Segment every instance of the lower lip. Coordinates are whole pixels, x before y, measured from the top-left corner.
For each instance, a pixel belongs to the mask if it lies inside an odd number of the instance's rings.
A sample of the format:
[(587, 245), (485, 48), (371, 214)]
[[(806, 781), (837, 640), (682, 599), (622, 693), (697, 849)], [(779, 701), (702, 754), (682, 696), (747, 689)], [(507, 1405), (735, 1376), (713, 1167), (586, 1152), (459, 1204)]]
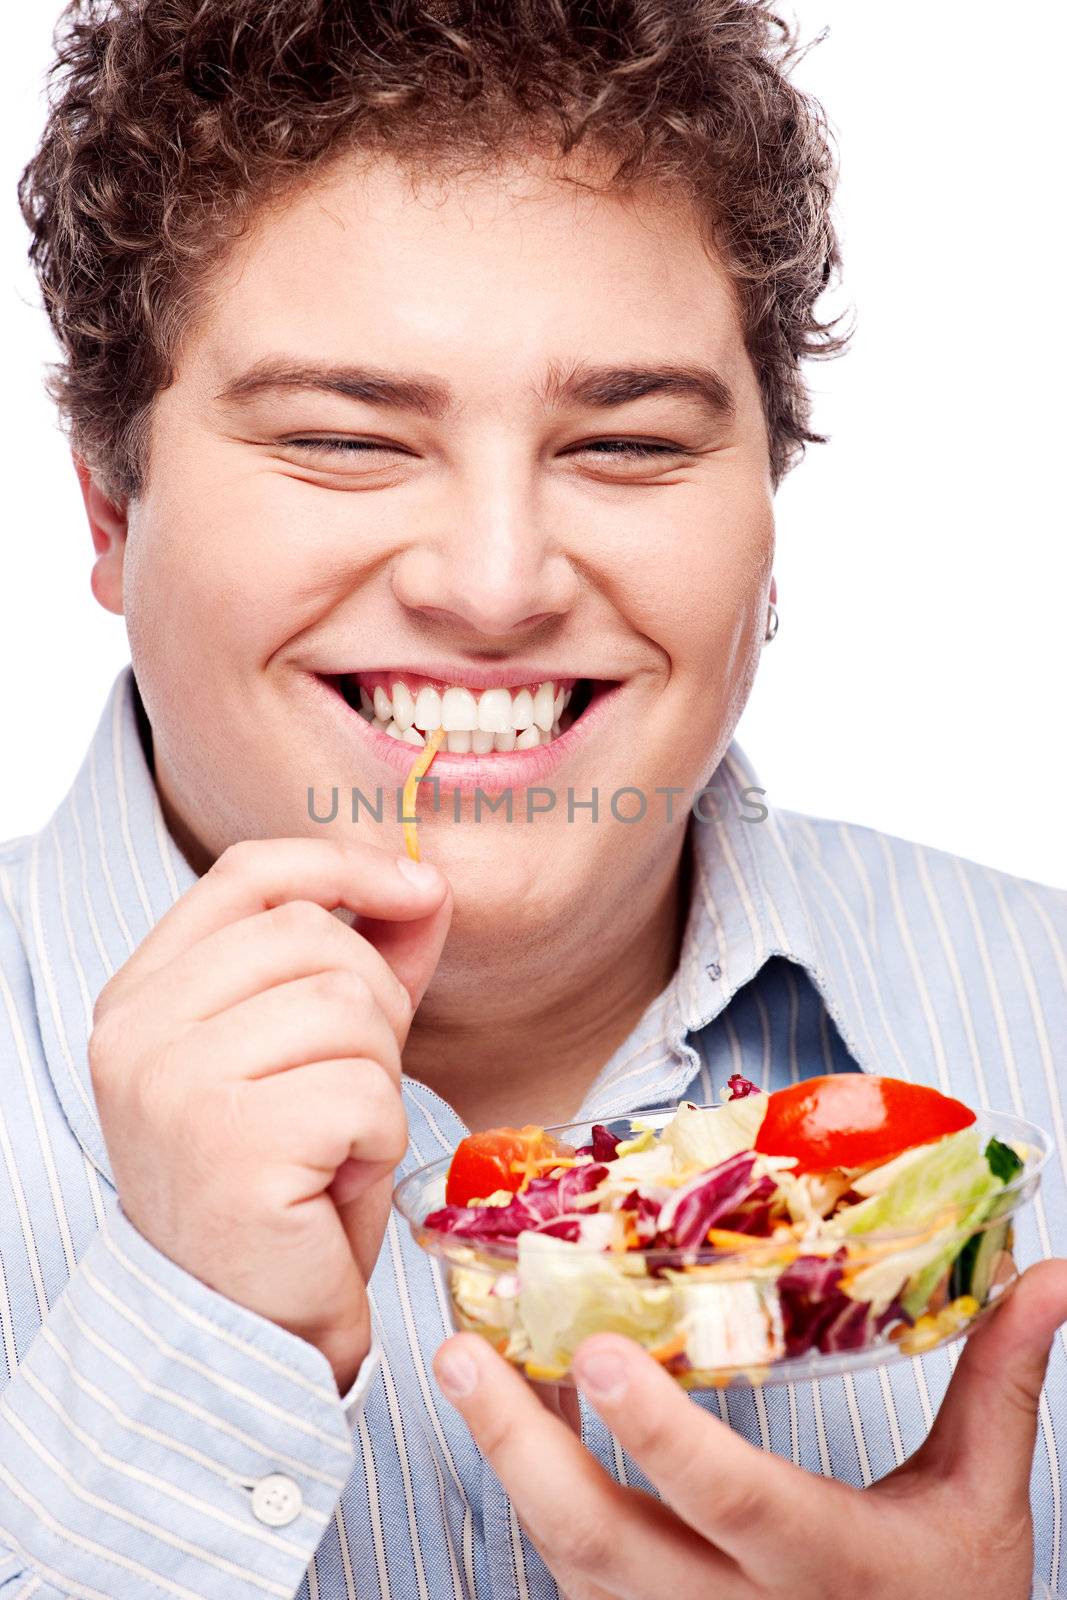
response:
[[(599, 689), (585, 710), (567, 731), (556, 737), (550, 744), (522, 751), (498, 752), (483, 756), (450, 754), (442, 750), (436, 754), (425, 779), (436, 779), (441, 789), (472, 795), (477, 788), (485, 794), (542, 783), (553, 775), (568, 758), (579, 751), (595, 728), (610, 712), (623, 687), (622, 683)], [(357, 736), (365, 742), (368, 751), (396, 773), (406, 779), (419, 754), (419, 746), (397, 740), (373, 728), (330, 683), (313, 674), (310, 680), (345, 718), (348, 729), (355, 723)]]

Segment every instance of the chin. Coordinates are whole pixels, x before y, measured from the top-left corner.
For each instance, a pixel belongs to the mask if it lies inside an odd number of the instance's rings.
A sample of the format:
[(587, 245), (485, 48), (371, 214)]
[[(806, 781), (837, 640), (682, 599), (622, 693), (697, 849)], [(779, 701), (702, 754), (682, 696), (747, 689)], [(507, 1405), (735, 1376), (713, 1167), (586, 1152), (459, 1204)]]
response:
[[(525, 823), (516, 822), (512, 828), (481, 829), (479, 824), (444, 825), (436, 838), (426, 829), (419, 828), (421, 858), (436, 864), (450, 881), (455, 899), (453, 930), (461, 923), (467, 930), (542, 926), (573, 901), (574, 875), (565, 871), (560, 877), (561, 851), (530, 848), (529, 840), (520, 838), (520, 832), (530, 833)], [(514, 847), (503, 840), (505, 833), (514, 835)], [(559, 888), (558, 896), (552, 893), (554, 878)]]

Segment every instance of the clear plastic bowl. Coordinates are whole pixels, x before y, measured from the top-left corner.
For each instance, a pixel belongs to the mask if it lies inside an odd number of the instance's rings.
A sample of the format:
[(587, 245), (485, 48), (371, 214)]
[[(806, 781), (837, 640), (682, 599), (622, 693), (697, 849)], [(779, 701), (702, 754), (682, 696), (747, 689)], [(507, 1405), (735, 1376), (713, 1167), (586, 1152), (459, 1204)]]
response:
[[(782, 1243), (731, 1252), (713, 1249), (611, 1251), (573, 1244), (519, 1273), (517, 1240), (475, 1242), (424, 1226), (425, 1218), (443, 1205), (450, 1158), (442, 1158), (411, 1173), (395, 1189), (393, 1199), (417, 1242), (437, 1259), (443, 1272), (454, 1329), (478, 1332), (533, 1379), (571, 1386), (570, 1359), (581, 1340), (593, 1332), (616, 1331), (638, 1340), (688, 1389), (812, 1380), (923, 1353), (969, 1333), (1019, 1275), (1013, 1254), (1013, 1216), (1034, 1195), (1051, 1148), (1048, 1136), (1035, 1125), (1005, 1113), (978, 1111), (974, 1126), (981, 1135), (1028, 1147), (1023, 1168), (997, 1197), (993, 1212), (976, 1229), (949, 1208), (894, 1233), (872, 1233), (850, 1239), (801, 1241), (801, 1255), (829, 1255), (846, 1244), (849, 1267), (899, 1257), (936, 1237), (961, 1249), (975, 1239), (974, 1293), (950, 1295), (947, 1284), (934, 1295), (923, 1314), (853, 1333), (850, 1348), (814, 1349), (788, 1355), (776, 1282), (789, 1263)], [(559, 1309), (559, 1335), (550, 1352), (530, 1349), (523, 1312), (537, 1303), (542, 1346), (546, 1306)], [(609, 1121), (610, 1131), (626, 1139), (634, 1126), (659, 1128), (675, 1115), (676, 1106)], [(592, 1122), (556, 1126), (546, 1131), (576, 1148), (591, 1142)], [(636, 1318), (611, 1303), (630, 1304), (635, 1278), (652, 1310)], [(590, 1292), (589, 1274), (599, 1275), (606, 1292)], [(580, 1315), (569, 1318), (568, 1305), (582, 1306)], [(696, 1316), (703, 1332), (693, 1335)]]

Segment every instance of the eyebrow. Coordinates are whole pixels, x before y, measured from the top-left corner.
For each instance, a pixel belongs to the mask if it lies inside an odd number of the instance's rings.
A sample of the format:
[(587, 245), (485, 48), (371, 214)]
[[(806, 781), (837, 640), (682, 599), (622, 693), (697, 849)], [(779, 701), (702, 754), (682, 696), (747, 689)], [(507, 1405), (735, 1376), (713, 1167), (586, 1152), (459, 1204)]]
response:
[[(408, 410), (438, 421), (456, 407), (456, 395), (447, 383), (428, 375), (368, 367), (310, 365), (268, 356), (228, 383), (214, 398), (226, 406), (241, 405), (267, 392), (293, 390), (328, 393), (395, 410)], [(600, 409), (611, 409), (657, 393), (695, 399), (716, 418), (735, 414), (735, 399), (726, 381), (711, 367), (697, 363), (675, 363), (653, 366), (592, 366), (579, 363), (567, 371), (553, 361), (545, 384), (534, 391), (537, 399), (548, 409), (573, 404)]]

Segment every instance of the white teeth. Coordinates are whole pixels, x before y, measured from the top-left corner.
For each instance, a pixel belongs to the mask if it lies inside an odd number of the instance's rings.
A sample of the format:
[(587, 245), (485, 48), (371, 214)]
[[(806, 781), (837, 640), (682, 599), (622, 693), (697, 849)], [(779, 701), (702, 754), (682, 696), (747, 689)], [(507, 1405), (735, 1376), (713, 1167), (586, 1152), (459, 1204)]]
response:
[(533, 697), (528, 689), (523, 688), (513, 697), (511, 723), (516, 730), (527, 729), (534, 722), (533, 709)]
[(456, 731), (471, 731), (478, 727), (478, 709), (474, 696), (468, 689), (457, 686), (451, 686), (446, 689), (441, 702), (441, 725), (447, 732)]
[(401, 730), (405, 731), (413, 725), (415, 710), (415, 700), (408, 688), (402, 681), (395, 681), (392, 686), (392, 698), (393, 718)]
[(484, 691), (481, 695), (478, 704), (478, 727), (483, 730), (498, 733), (511, 729), (512, 696), (509, 690), (502, 688), (495, 688)]
[(425, 686), (419, 690), (415, 703), (415, 724), (418, 728), (428, 731), (441, 727), (441, 696), (434, 687)]
[(534, 748), (561, 736), (561, 715), (572, 698), (572, 692), (546, 680), (533, 691), (527, 687), (514, 692), (501, 686), (476, 693), (460, 685), (450, 685), (442, 692), (428, 685), (414, 693), (402, 679), (391, 682), (391, 695), (379, 684), (371, 692), (359, 685), (359, 708), (374, 729), (416, 747), (425, 746), (425, 734), (441, 728), (446, 736), (442, 748), (450, 752), (484, 754)]
[(551, 682), (544, 682), (539, 687), (533, 698), (533, 719), (536, 725), (544, 732), (549, 731), (553, 722), (554, 686)]

